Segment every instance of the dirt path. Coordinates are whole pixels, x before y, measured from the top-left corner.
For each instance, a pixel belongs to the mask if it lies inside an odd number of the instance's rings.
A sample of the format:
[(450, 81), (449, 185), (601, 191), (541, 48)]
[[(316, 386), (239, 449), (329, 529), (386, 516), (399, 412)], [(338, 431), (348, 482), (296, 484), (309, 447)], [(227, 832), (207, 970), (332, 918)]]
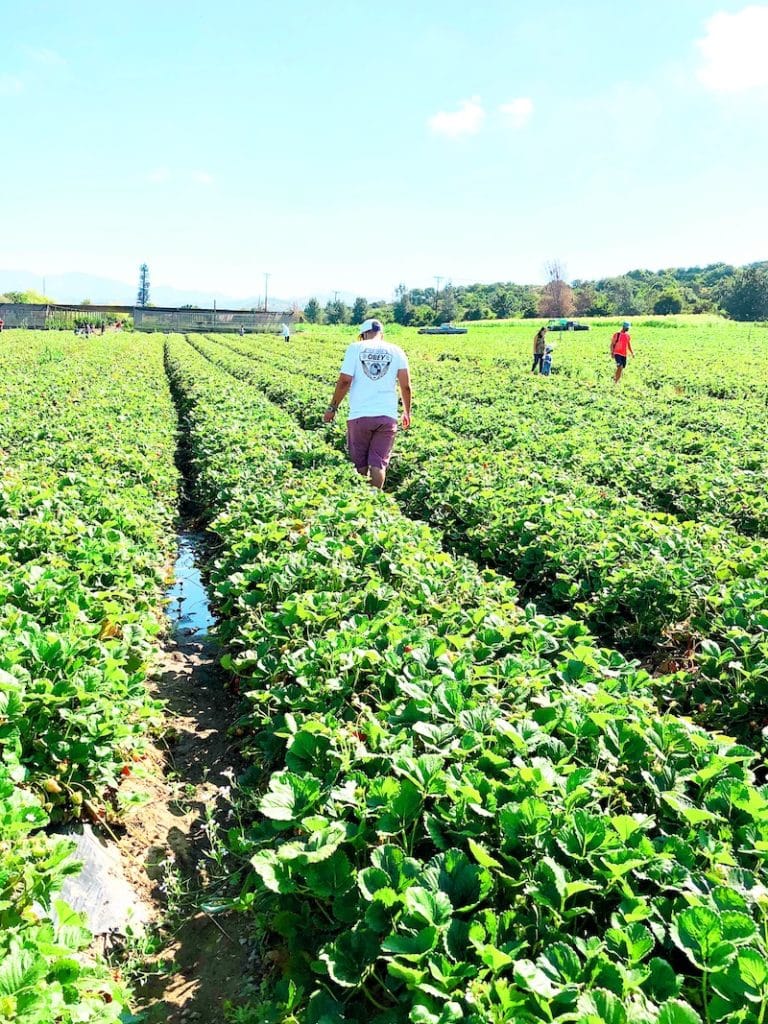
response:
[(249, 960), (253, 946), (244, 915), (230, 914), (213, 919), (198, 908), (200, 900), (215, 893), (227, 870), (216, 857), (215, 827), (226, 828), (229, 806), (225, 796), (238, 766), (237, 753), (226, 733), (236, 712), (236, 700), (227, 692), (217, 667), (215, 644), (195, 629), (179, 627), (167, 638), (151, 687), (152, 694), (167, 703), (166, 731), (163, 742), (153, 747), (135, 775), (127, 779), (122, 791), (140, 793), (144, 802), (128, 812), (120, 845), (130, 882), (156, 912), (156, 921), (163, 948), (141, 959), (136, 1010), (146, 1013), (146, 1024), (200, 1021), (213, 1024), (224, 1020), (223, 1006), (229, 1000), (237, 1001), (251, 972)]

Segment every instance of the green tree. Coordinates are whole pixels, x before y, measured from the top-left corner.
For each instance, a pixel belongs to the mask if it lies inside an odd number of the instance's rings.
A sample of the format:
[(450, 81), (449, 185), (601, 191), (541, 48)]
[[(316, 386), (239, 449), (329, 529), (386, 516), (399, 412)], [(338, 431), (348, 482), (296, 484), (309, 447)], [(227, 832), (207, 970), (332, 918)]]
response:
[(637, 282), (627, 275), (617, 277), (598, 282), (597, 289), (608, 298), (610, 315), (622, 316), (637, 315), (644, 312), (645, 308), (639, 296), (639, 288)]
[(723, 290), (720, 302), (722, 307), (731, 318), (738, 321), (759, 321), (768, 319), (768, 271), (752, 266), (738, 270)]
[(362, 297), (357, 297), (352, 307), (351, 318), (352, 323), (358, 324), (367, 318), (368, 304), (366, 299)]
[(311, 297), (304, 308), (304, 315), (308, 323), (320, 323), (322, 314), (320, 304), (316, 298)]
[(450, 322), (456, 318), (458, 308), (455, 293), (453, 286), (449, 283), (440, 293), (436, 321), (440, 323)]
[(381, 303), (381, 304), (369, 306), (367, 310), (368, 317), (375, 318), (379, 320), (382, 324), (392, 323), (394, 320), (391, 304)]
[(403, 283), (396, 287), (396, 298), (393, 307), (393, 316), (396, 323), (407, 326), (411, 323), (412, 317), (412, 305), (409, 293)]
[(10, 303), (33, 304), (47, 305), (54, 304), (54, 300), (43, 295), (33, 290), (22, 291), (10, 291), (5, 294), (5, 301)]
[(139, 267), (139, 283), (136, 304), (140, 307), (145, 307), (149, 306), (150, 288), (149, 269), (147, 264), (145, 263)]
[(574, 287), (575, 313), (580, 316), (604, 316), (610, 313), (610, 304), (606, 295), (599, 293), (592, 282), (587, 282)]
[(470, 297), (470, 304), (463, 310), (463, 319), (467, 321), (476, 321), (486, 319), (490, 319), (492, 311), (488, 306), (484, 304), (480, 297), (475, 294)]
[(523, 318), (529, 319), (538, 317), (538, 310), (539, 296), (536, 290), (532, 289), (527, 289), (522, 299), (521, 306), (521, 314)]
[(519, 309), (519, 305), (512, 290), (508, 288), (500, 287), (493, 290), (490, 301), (490, 305), (493, 312), (498, 319), (503, 319), (512, 317)]
[(348, 322), (349, 318), (349, 309), (342, 300), (336, 299), (327, 303), (324, 312), (325, 322), (329, 324), (342, 324)]
[(411, 324), (416, 327), (426, 326), (434, 323), (434, 308), (430, 305), (424, 304), (420, 304), (413, 307), (411, 319)]
[(660, 294), (653, 304), (652, 308), (654, 313), (660, 315), (667, 315), (680, 313), (683, 307), (683, 303), (679, 293), (675, 290), (669, 289)]

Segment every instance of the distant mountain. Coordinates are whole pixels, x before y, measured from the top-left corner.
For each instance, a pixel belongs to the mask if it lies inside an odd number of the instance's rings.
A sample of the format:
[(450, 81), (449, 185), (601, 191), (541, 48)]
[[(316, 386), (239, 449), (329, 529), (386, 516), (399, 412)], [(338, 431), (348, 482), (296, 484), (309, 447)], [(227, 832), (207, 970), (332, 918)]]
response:
[[(45, 294), (55, 302), (77, 304), (86, 299), (97, 305), (113, 303), (117, 305), (131, 305), (135, 302), (137, 287), (124, 282), (78, 272), (71, 272), (42, 276), (25, 271), (0, 270), (0, 294), (10, 291), (42, 291), (45, 281)], [(260, 307), (263, 303), (263, 296), (237, 297), (216, 291), (206, 292), (157, 285), (150, 285), (150, 301), (156, 306), (173, 306), (190, 305), (209, 308), (215, 303), (221, 308), (249, 309)], [(293, 301), (269, 296), (269, 307), (274, 310), (291, 309)], [(304, 302), (298, 298), (299, 305)]]
[(0, 270), (0, 294), (10, 291), (22, 291), (33, 290), (44, 294), (55, 301), (65, 303), (79, 303), (86, 298), (96, 304), (114, 303), (121, 305), (129, 305), (135, 300), (136, 288), (121, 282), (77, 272), (42, 276), (25, 271), (7, 270)]

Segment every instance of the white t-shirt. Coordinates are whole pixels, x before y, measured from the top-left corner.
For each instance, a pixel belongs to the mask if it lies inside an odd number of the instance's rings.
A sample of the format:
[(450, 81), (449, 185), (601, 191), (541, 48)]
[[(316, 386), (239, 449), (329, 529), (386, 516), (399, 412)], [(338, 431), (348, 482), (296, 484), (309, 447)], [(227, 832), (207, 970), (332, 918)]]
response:
[(285, 323), (283, 323), (282, 326), (282, 333), (283, 337), (289, 337), (290, 335), (290, 330), (289, 326)]
[(350, 344), (345, 354), (340, 373), (353, 377), (349, 394), (349, 419), (374, 416), (386, 416), (397, 419), (398, 408), (397, 371), (408, 368), (407, 357), (401, 348), (380, 338), (368, 341), (362, 340)]

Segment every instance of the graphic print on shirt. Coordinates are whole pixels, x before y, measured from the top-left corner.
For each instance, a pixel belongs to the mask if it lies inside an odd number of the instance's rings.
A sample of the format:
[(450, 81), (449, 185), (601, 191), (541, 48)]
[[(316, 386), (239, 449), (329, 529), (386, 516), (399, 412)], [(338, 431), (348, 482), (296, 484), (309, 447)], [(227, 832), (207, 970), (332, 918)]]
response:
[(376, 348), (362, 348), (360, 355), (360, 359), (365, 375), (372, 380), (378, 380), (386, 376), (392, 361), (392, 353), (386, 349)]

